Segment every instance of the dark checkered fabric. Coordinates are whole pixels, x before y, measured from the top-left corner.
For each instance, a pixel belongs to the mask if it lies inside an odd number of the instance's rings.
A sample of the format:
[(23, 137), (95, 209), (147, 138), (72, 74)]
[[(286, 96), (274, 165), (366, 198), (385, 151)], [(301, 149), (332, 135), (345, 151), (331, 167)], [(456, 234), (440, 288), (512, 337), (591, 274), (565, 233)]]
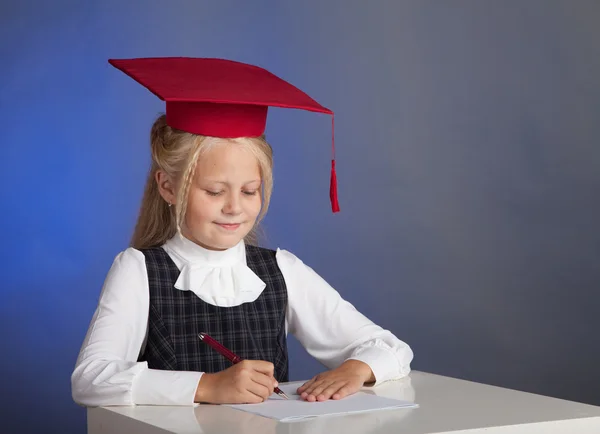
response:
[(244, 359), (272, 361), (275, 368), (275, 377), (279, 382), (288, 381), (288, 359), (285, 326), (285, 315), (288, 301), (285, 280), (277, 264), (274, 251), (246, 245), (247, 266), (267, 285), (256, 301), (233, 307), (220, 307), (204, 302), (191, 291), (183, 291), (173, 288), (180, 272), (166, 252), (161, 247), (141, 250), (145, 256), (149, 281), (150, 301), (147, 343), (141, 361), (147, 361), (150, 369), (194, 371), (213, 373), (228, 368), (232, 363), (198, 338), (198, 333), (205, 332)]

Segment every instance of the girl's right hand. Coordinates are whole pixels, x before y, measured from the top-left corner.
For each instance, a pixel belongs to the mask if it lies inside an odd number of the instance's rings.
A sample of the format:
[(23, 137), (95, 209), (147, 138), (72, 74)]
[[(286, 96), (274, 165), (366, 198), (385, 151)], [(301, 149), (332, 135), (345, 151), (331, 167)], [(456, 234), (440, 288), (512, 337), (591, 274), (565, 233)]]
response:
[(269, 362), (257, 360), (244, 360), (218, 373), (204, 373), (199, 382), (194, 401), (199, 402), (217, 404), (230, 404), (259, 403), (265, 401), (273, 392), (278, 383), (274, 377), (274, 365)]

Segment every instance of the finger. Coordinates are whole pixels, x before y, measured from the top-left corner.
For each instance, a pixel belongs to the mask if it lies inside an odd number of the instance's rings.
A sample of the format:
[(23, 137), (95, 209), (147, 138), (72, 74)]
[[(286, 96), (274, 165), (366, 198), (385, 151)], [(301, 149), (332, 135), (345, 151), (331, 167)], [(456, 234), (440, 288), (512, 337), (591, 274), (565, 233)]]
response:
[(271, 377), (274, 377), (274, 367), (273, 363), (265, 361), (259, 360), (245, 360), (241, 363), (245, 363), (247, 367), (249, 367), (254, 370), (262, 373)]
[(316, 377), (313, 377), (312, 379), (306, 382), (301, 386), (297, 389), (298, 394), (299, 393), (302, 393), (316, 381)]
[(275, 386), (276, 382), (273, 378), (266, 375), (258, 372), (254, 372), (252, 376), (250, 377), (252, 381), (264, 387), (269, 391), (267, 397), (273, 393)]
[[(315, 386), (309, 393), (309, 398), (314, 397), (315, 400), (317, 400), (320, 394), (321, 395), (325, 389), (334, 383), (335, 382), (330, 380), (328, 381), (324, 381)], [(329, 399), (327, 398), (323, 398), (325, 399), (320, 399), (322, 400)], [(310, 401), (312, 402), (312, 398)]]
[(352, 394), (356, 392), (356, 390), (349, 385), (345, 385), (332, 395), (332, 399), (336, 400), (343, 399), (343, 398)]
[(301, 389), (297, 390), (300, 395), (302, 399), (304, 399), (309, 395), (309, 391), (311, 391), (317, 381), (321, 381), (315, 377), (303, 385)]
[(348, 385), (349, 384), (345, 381), (341, 382), (335, 382), (330, 385), (326, 388), (317, 396), (317, 400), (320, 401), (328, 400), (329, 399), (336, 394), (340, 395), (339, 394), (339, 391)]
[(246, 391), (243, 396), (242, 400), (242, 403), (247, 404), (256, 404), (261, 403), (265, 401), (262, 397), (251, 392), (250, 391)]
[(271, 395), (272, 391), (266, 386), (262, 384), (255, 381), (250, 381), (246, 387), (246, 390), (252, 394), (260, 398), (259, 402), (263, 402), (265, 400)]
[(316, 379), (312, 380), (312, 383), (307, 386), (303, 391), (301, 394), (301, 397), (305, 398), (308, 396), (312, 394), (316, 387), (318, 387), (322, 384), (324, 380), (323, 379), (315, 378)]
[(244, 363), (244, 369), (254, 381), (256, 381), (264, 385), (269, 388), (272, 392), (274, 388), (278, 386), (278, 382), (273, 375), (274, 371), (274, 367), (272, 363), (258, 360), (245, 360), (241, 363)]
[(311, 384), (304, 390), (305, 392), (312, 393), (315, 389), (316, 388), (324, 384), (324, 382), (329, 382), (329, 379), (325, 376), (318, 376), (316, 377), (315, 377)]

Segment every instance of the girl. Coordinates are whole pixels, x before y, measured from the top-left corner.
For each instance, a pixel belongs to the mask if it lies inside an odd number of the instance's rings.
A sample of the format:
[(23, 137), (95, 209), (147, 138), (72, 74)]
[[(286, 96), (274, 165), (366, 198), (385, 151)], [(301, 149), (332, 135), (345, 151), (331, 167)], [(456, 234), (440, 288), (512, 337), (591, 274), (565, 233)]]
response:
[[(259, 67), (218, 59), (176, 58), (150, 58), (109, 61), (166, 101), (166, 114), (157, 119), (151, 129), (152, 162), (131, 247), (117, 255), (105, 281), (100, 298), (71, 378), (74, 401), (85, 406), (129, 405), (190, 405), (196, 402), (219, 403), (256, 403), (266, 400), (280, 381), (288, 381), (287, 332), (293, 333), (311, 355), (330, 369), (303, 384), (297, 392), (309, 402), (344, 398), (367, 383), (376, 384), (408, 375), (413, 354), (409, 346), (367, 319), (297, 257), (285, 250), (272, 251), (256, 246), (256, 227), (268, 210), (272, 186), (272, 150), (263, 135), (268, 105), (334, 114), (293, 86)], [(204, 331), (245, 360), (233, 365), (197, 337)], [(331, 201), (337, 212), (334, 182)]]

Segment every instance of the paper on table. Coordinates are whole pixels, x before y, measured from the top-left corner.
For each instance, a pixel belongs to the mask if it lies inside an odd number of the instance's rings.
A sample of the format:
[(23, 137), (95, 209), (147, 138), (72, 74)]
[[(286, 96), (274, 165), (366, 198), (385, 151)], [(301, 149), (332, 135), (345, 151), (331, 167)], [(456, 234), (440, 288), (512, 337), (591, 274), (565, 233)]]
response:
[(359, 392), (343, 399), (312, 403), (302, 400), (296, 391), (300, 384), (287, 384), (278, 386), (290, 399), (286, 400), (274, 394), (265, 402), (258, 404), (229, 405), (230, 407), (285, 422), (289, 422), (319, 416), (338, 415), (399, 408), (417, 408), (417, 404), (411, 402), (382, 397), (364, 392)]

